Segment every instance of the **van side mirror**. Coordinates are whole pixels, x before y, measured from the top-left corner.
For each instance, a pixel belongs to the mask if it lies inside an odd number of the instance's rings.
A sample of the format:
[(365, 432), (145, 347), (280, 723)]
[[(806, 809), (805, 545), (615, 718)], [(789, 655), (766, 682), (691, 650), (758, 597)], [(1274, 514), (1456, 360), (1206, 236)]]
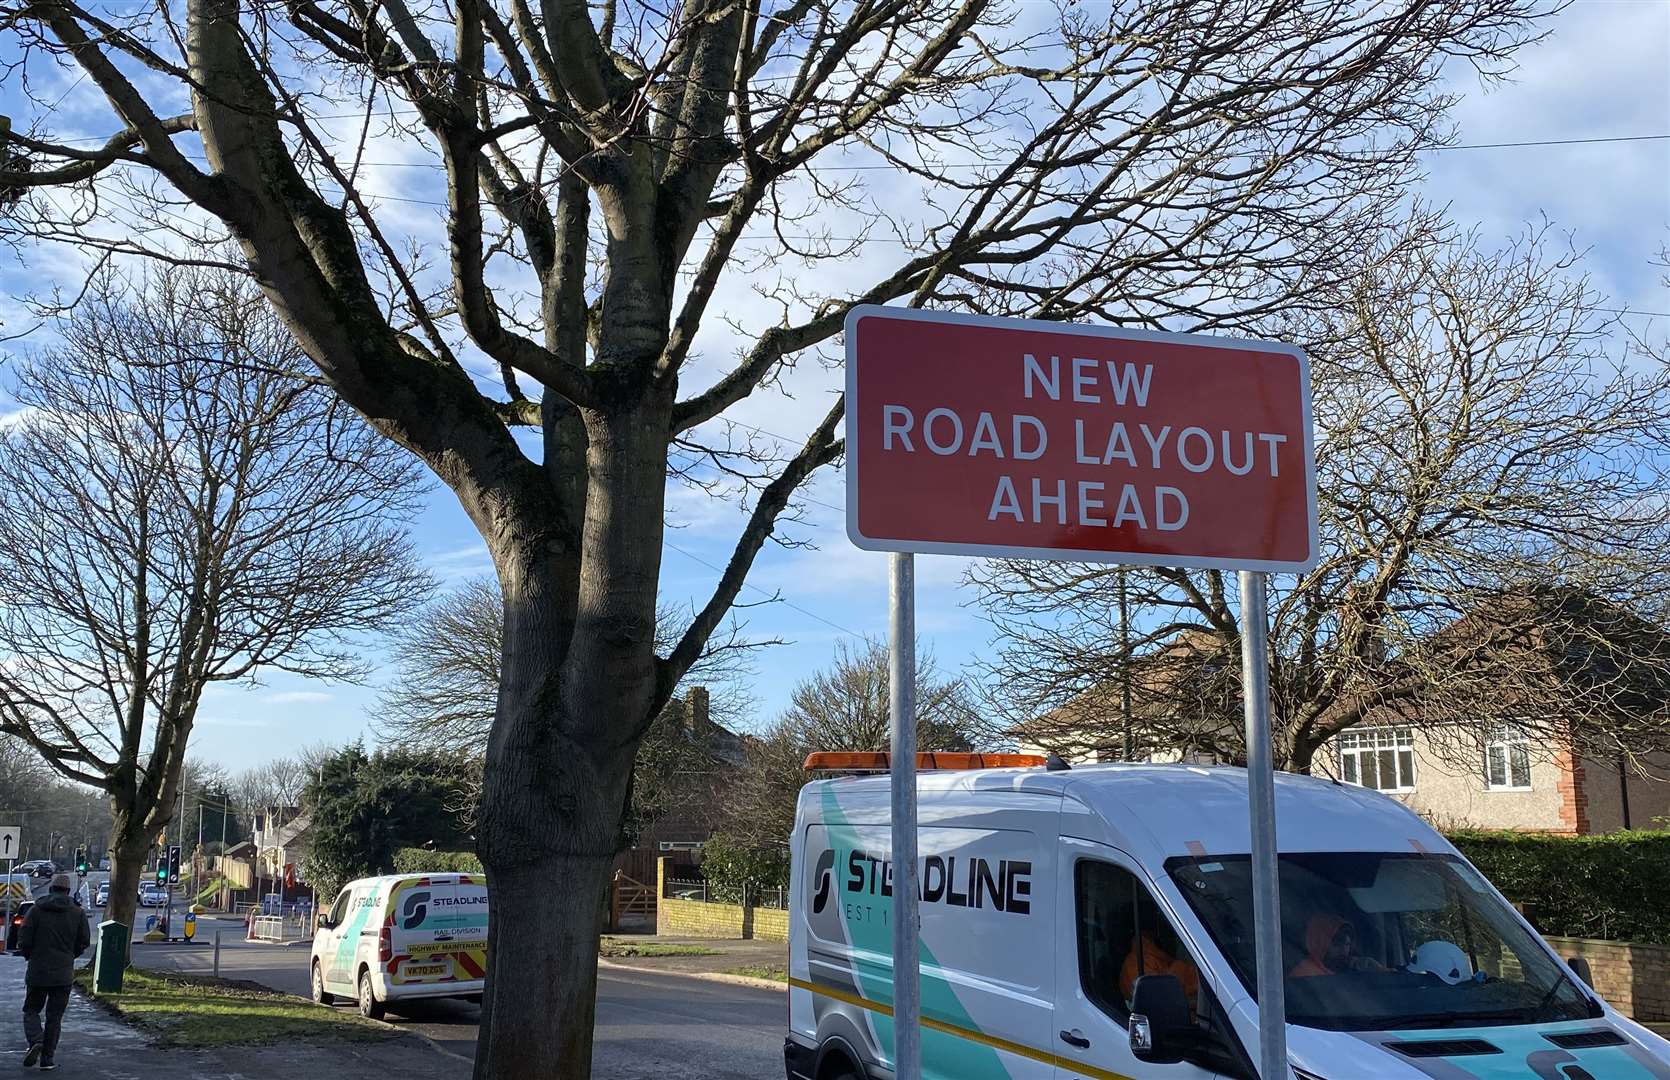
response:
[(1195, 1030), (1190, 1020), (1188, 1001), (1180, 981), (1175, 975), (1147, 975), (1138, 978), (1134, 986), (1129, 1027), (1130, 1048), (1135, 1057), (1147, 1063), (1166, 1064), (1182, 1061), (1195, 1044)]
[(1589, 963), (1584, 956), (1566, 958), (1566, 963), (1569, 969), (1585, 984), (1592, 988), (1594, 987), (1592, 972)]

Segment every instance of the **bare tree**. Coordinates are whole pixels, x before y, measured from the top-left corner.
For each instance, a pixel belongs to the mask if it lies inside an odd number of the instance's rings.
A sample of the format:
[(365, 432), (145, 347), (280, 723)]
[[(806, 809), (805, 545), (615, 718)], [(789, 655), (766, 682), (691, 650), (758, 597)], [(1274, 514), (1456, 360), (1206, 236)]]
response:
[[(1339, 274), (1400, 199), (1422, 149), (1446, 138), (1446, 61), (1497, 74), (1553, 5), (1536, 0), (1257, 0), (1247, 3), (1147, 0), (1052, 7), (987, 0), (704, 0), (667, 7), (636, 0), (471, 0), (440, 6), (309, 0), (278, 6), (226, 0), (183, 0), (185, 14), (91, 10), (72, 0), (2, 0), (17, 71), (70, 64), (103, 93), (114, 109), (105, 144), (86, 149), (52, 132), (49, 97), (7, 140), (30, 164), (0, 171), (0, 189), (29, 189), (8, 212), (9, 238), (170, 257), (224, 227), (329, 385), (449, 484), (487, 542), (504, 595), (507, 630), (478, 837), (499, 897), (477, 1071), (482, 1077), (567, 1080), (590, 1073), (599, 894), (614, 845), (636, 746), (723, 618), (803, 479), (840, 455), (838, 399), (799, 447), (757, 459), (710, 424), (836, 336), (853, 304), (891, 301), (1052, 318), (1210, 330), (1297, 305)], [(748, 487), (749, 513), (716, 588), (670, 651), (658, 652), (654, 634), (668, 473), (704, 484), (723, 477)], [(409, 218), (368, 184), (372, 129), (445, 168), (447, 279), (439, 285)], [(693, 366), (700, 331), (737, 275), (764, 297), (736, 311), (737, 358), (716, 375)], [(467, 367), (484, 355), (500, 386), (486, 390)], [(537, 430), (541, 452), (526, 454), (508, 429)]]
[[(829, 666), (798, 684), (782, 717), (746, 746), (744, 766), (722, 790), (723, 832), (745, 846), (758, 849), (781, 848), (791, 833), (797, 794), (808, 778), (804, 766), (810, 752), (884, 750), (889, 747), (889, 654), (885, 644), (868, 639), (855, 647), (839, 642)], [(915, 686), (918, 747), (923, 751), (964, 751), (974, 749), (980, 727), (963, 680), (943, 676), (930, 651), (918, 645)]]
[[(381, 734), (392, 742), (418, 747), (442, 745), (484, 755), (490, 738), (500, 684), (500, 667), (504, 646), (504, 605), (496, 581), (476, 577), (439, 596), (404, 619), (391, 644), (396, 671), (380, 698)], [(740, 725), (754, 705), (745, 683), (750, 671), (748, 653), (772, 643), (747, 640), (734, 620), (723, 638), (710, 638), (703, 653), (685, 674), (685, 683), (707, 686), (712, 700), (710, 716), (715, 723)], [(663, 607), (657, 613), (656, 640), (660, 649), (668, 649), (680, 639), (685, 621), (671, 608)]]
[(301, 807), (307, 787), (317, 776), (324, 762), (339, 749), (327, 743), (316, 743), (305, 747), (295, 755), (276, 758), (262, 765), (246, 769), (230, 779), (230, 791), (235, 805), (247, 812), (258, 812), (273, 809)]
[[(405, 621), (393, 642), (396, 674), (381, 696), (381, 734), (393, 743), (417, 749), (445, 746), (482, 760), (489, 745), (499, 689), (504, 633), (504, 608), (497, 584), (487, 577), (470, 580), (431, 601)], [(636, 753), (630, 794), (619, 840), (628, 846), (677, 804), (703, 801), (702, 792), (717, 774), (712, 752), (686, 722), (684, 703), (674, 696), (647, 731)], [(749, 652), (767, 643), (746, 641), (734, 620), (726, 635), (710, 638), (703, 653), (685, 674), (684, 685), (701, 686), (706, 718), (714, 724), (737, 726), (749, 716), (755, 702), (747, 686)], [(683, 627), (671, 608), (658, 611), (657, 648), (664, 651), (678, 641)], [(459, 810), (474, 822), (474, 805)]]
[(398, 630), (392, 646), (395, 674), (379, 701), (382, 735), (397, 743), (477, 749), (484, 754), (496, 712), (504, 643), (504, 607), (496, 581), (477, 577), (447, 591), (413, 614)]
[[(1280, 763), (1309, 772), (1317, 749), (1348, 726), (1370, 719), (1428, 726), (1477, 765), (1480, 739), (1494, 725), (1508, 722), (1550, 745), (1616, 758), (1670, 747), (1670, 582), (1658, 556), (1670, 538), (1664, 451), (1670, 439), (1670, 368), (1637, 350), (1578, 272), (1576, 259), (1535, 229), (1500, 251), (1483, 248), (1474, 237), (1431, 238), (1364, 272), (1330, 311), (1274, 330), (1311, 349), (1316, 419), (1321, 558), (1310, 573), (1271, 578), (1271, 689)], [(1139, 750), (1203, 751), (1224, 760), (1243, 760), (1237, 611), (1224, 573), (1130, 568), (1125, 573), (1131, 621), (1128, 648), (1120, 648), (1119, 568), (1006, 561), (984, 566), (973, 575), (1005, 645), (989, 676), (1003, 724), (1052, 749), (1122, 755), (1125, 730), (1119, 694), (1129, 686)]]
[(209, 683), (248, 680), (267, 668), (345, 680), (361, 673), (357, 636), (385, 624), (426, 586), (396, 521), (414, 499), (413, 467), (321, 387), (292, 374), (298, 352), (257, 291), (235, 276), (179, 268), (131, 287), (108, 275), (95, 280), (88, 301), (58, 327), (63, 343), (17, 368), (15, 394), (24, 414), (0, 436), (0, 673), (0, 730), (26, 741), (61, 775), (107, 793), (114, 837), (110, 918), (131, 924), (141, 864), (154, 837), (174, 815), (188, 745), (203, 690)]

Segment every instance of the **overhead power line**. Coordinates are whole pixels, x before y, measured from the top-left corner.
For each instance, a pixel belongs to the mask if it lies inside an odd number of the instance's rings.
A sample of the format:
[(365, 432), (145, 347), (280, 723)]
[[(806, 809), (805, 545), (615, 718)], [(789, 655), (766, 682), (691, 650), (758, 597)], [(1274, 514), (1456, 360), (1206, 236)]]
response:
[[(1627, 135), (1532, 139), (1438, 145), (1420, 148), (1422, 153), (1518, 148), (1533, 148), (1670, 141), (1670, 132)], [(902, 166), (889, 162), (860, 164), (809, 164), (806, 169), (816, 172), (898, 171)], [(994, 160), (978, 162), (913, 163), (912, 167), (923, 171), (981, 169), (1004, 165), (1008, 162)], [(444, 172), (445, 165), (437, 161), (387, 161), (361, 160), (358, 165), (385, 168), (416, 168)], [(89, 146), (102, 145), (107, 139), (90, 136), (62, 141), (64, 145), (83, 144)], [(310, 120), (345, 119), (364, 119), (361, 113), (311, 115)], [(391, 113), (378, 113), (379, 116), (415, 115), (417, 110), (396, 110)]]
[[(783, 597), (778, 593), (772, 593), (750, 582), (744, 582), (744, 587), (762, 595), (773, 601), (778, 602), (843, 634), (862, 639), (864, 635), (845, 627)], [(663, 542), (666, 547), (714, 571), (722, 574), (725, 570), (716, 564), (707, 560), (664, 539)]]

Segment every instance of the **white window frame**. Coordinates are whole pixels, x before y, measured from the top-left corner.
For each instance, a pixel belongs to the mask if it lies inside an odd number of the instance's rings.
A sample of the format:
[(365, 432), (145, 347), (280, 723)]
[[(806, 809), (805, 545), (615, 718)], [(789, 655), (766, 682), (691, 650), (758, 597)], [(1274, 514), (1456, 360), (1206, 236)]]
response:
[[(1412, 727), (1374, 727), (1350, 729), (1340, 735), (1338, 742), (1338, 766), (1340, 779), (1344, 782), (1389, 794), (1406, 794), (1416, 791), (1418, 780), (1415, 748)], [(1369, 756), (1376, 761), (1375, 774), (1379, 780), (1381, 755), (1390, 753), (1398, 782), (1396, 786), (1367, 785), (1362, 781), (1366, 771), (1362, 768), (1362, 759)]]
[(703, 842), (685, 841), (660, 841), (657, 848), (662, 852), (699, 852), (703, 846)]
[[(1484, 749), (1484, 776), (1486, 790), (1494, 792), (1526, 792), (1534, 789), (1532, 774), (1530, 750), (1531, 739), (1526, 732), (1504, 725), (1493, 729)], [(1526, 782), (1522, 785), (1513, 784), (1513, 755), (1516, 751), (1524, 755), (1524, 774)], [(1507, 782), (1500, 784), (1495, 783), (1492, 777), (1492, 754), (1498, 752), (1502, 755), (1503, 776)]]

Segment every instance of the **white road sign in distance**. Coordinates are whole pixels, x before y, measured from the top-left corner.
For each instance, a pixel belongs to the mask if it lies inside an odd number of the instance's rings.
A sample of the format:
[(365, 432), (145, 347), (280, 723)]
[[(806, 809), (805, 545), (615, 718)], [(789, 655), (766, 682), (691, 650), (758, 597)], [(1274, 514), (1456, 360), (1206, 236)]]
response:
[(0, 826), (0, 859), (7, 860), (17, 859), (19, 853), (20, 833), (20, 826)]

